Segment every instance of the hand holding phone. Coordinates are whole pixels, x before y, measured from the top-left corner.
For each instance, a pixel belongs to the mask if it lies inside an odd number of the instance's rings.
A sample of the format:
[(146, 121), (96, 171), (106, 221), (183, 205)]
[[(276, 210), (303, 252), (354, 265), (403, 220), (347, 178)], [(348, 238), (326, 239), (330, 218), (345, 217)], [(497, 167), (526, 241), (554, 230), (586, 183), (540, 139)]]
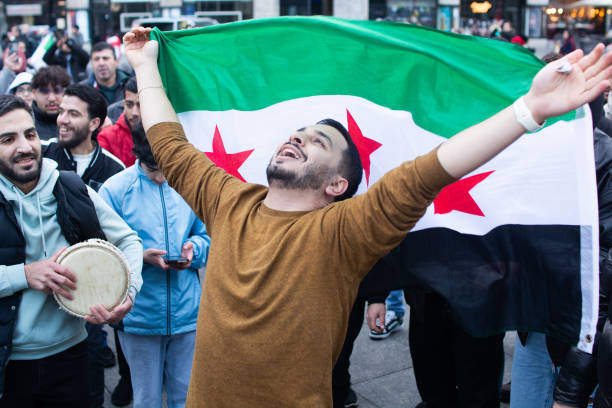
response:
[(186, 258), (179, 256), (165, 256), (167, 257), (163, 257), (163, 258), (167, 265), (171, 267), (173, 269), (183, 269), (189, 264), (189, 260)]
[(8, 50), (9, 54), (17, 54), (17, 53), (19, 49), (19, 45), (17, 41), (12, 41), (10, 42), (9, 42), (7, 47), (9, 51)]

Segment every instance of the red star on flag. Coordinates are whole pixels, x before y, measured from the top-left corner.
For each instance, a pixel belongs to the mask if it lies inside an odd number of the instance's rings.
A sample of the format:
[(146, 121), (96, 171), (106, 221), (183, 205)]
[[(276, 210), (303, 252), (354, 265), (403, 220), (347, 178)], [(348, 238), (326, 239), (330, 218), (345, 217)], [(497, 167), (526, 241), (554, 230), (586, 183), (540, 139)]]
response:
[(484, 217), (484, 214), (472, 197), (469, 191), (495, 171), (490, 171), (483, 173), (477, 174), (457, 181), (443, 188), (439, 194), (434, 200), (434, 214), (445, 214), (454, 210), (465, 213)]
[(254, 149), (236, 153), (227, 153), (224, 146), (218, 127), (216, 125), (213, 140), (213, 152), (205, 152), (206, 156), (218, 167), (222, 168), (229, 174), (236, 177), (245, 183), (246, 181), (241, 175), (238, 170)]
[(382, 144), (372, 139), (366, 138), (347, 108), (347, 114), (348, 130), (350, 135), (358, 150), (366, 178), (366, 185), (369, 186), (370, 168), (371, 164), (370, 159), (370, 155), (379, 148)]

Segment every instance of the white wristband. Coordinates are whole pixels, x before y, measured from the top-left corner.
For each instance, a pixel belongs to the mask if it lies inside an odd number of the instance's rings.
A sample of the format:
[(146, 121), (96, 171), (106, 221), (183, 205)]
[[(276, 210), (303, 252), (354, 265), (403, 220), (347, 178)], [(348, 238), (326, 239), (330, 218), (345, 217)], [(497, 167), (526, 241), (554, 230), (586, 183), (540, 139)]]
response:
[(531, 112), (525, 103), (523, 97), (521, 97), (515, 101), (512, 106), (517, 120), (527, 131), (531, 132), (535, 132), (541, 129), (546, 123), (546, 119), (542, 124), (538, 124), (533, 117)]

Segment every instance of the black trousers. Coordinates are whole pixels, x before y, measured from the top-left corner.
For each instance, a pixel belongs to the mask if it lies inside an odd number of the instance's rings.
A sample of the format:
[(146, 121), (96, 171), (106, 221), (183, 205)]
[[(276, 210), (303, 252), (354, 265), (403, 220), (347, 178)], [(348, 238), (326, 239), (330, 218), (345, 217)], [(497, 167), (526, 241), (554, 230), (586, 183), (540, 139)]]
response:
[(102, 408), (104, 401), (104, 367), (102, 362), (103, 356), (105, 337), (102, 329), (102, 325), (89, 324), (88, 322), (85, 324), (88, 335), (87, 339), (88, 355), (89, 399), (88, 408)]
[(129, 366), (122, 350), (118, 336), (118, 329), (113, 328), (115, 344), (118, 366), (118, 372), (121, 378), (121, 380), (126, 381), (131, 385), (131, 376)]
[(472, 337), (455, 324), (448, 306), (444, 299), (435, 293), (422, 291), (415, 296), (415, 291), (406, 292), (406, 299), (411, 301), (409, 336), (410, 349), (417, 386), (420, 396), (429, 408), (443, 407), (448, 408), (496, 408), (500, 406), (499, 393), (500, 383), (503, 372), (504, 357), (503, 346), (503, 334), (484, 338)]
[(593, 408), (612, 408), (612, 342), (612, 325), (609, 319), (605, 324), (599, 344), (597, 365), (598, 365), (599, 388), (595, 396)]
[(0, 408), (83, 408), (88, 406), (87, 343), (84, 341), (58, 354), (37, 360), (10, 360), (6, 369), (5, 378), (5, 394), (0, 400)]
[(332, 374), (333, 404), (334, 408), (342, 408), (351, 384), (351, 378), (349, 373), (350, 359), (352, 352), (355, 339), (357, 338), (362, 326), (364, 318), (364, 313), (366, 300), (358, 297), (350, 313), (346, 337), (340, 354), (333, 369)]

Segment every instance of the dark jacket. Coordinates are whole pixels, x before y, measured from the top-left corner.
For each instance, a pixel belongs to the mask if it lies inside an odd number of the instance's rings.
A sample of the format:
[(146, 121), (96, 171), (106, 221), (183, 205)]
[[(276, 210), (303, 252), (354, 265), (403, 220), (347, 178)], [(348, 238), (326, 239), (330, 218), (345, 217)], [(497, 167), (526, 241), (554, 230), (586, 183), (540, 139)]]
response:
[[(81, 177), (84, 182), (96, 191), (98, 191), (102, 184), (109, 178), (126, 168), (120, 160), (95, 143), (94, 153), (91, 162)], [(58, 164), (58, 170), (68, 170), (76, 172), (77, 164), (70, 150), (62, 147), (55, 141), (50, 141), (50, 143), (43, 145), (43, 156), (55, 160)]]
[[(55, 186), (53, 193), (57, 201), (57, 218), (59, 226), (66, 240), (72, 245), (91, 238), (106, 239), (98, 220), (93, 202), (91, 200), (84, 184), (74, 172), (66, 172), (62, 171)], [(0, 192), (0, 222), (2, 238), (2, 246), (0, 250), (0, 265), (13, 265), (25, 262), (25, 240), (11, 206)], [(22, 293), (21, 291), (0, 299), (0, 397), (3, 392), (5, 371), (11, 351), (13, 333), (17, 318)]]
[(49, 114), (42, 111), (37, 105), (33, 100), (32, 107), (34, 115), (35, 125), (37, 132), (41, 140), (48, 140), (57, 137), (58, 132), (57, 129), (57, 118), (58, 114)]
[(128, 73), (118, 69), (116, 70), (117, 76), (116, 84), (112, 87), (106, 87), (98, 84), (93, 73), (86, 79), (78, 83), (84, 85), (88, 85), (100, 90), (106, 100), (108, 105), (112, 104), (123, 99), (123, 88), (125, 83), (130, 77)]
[(87, 78), (86, 68), (90, 58), (87, 52), (77, 45), (75, 41), (69, 38), (66, 43), (72, 52), (68, 53), (64, 53), (61, 49), (58, 49), (55, 43), (47, 50), (43, 57), (44, 62), (50, 65), (58, 65), (66, 69), (71, 75), (74, 84)]

